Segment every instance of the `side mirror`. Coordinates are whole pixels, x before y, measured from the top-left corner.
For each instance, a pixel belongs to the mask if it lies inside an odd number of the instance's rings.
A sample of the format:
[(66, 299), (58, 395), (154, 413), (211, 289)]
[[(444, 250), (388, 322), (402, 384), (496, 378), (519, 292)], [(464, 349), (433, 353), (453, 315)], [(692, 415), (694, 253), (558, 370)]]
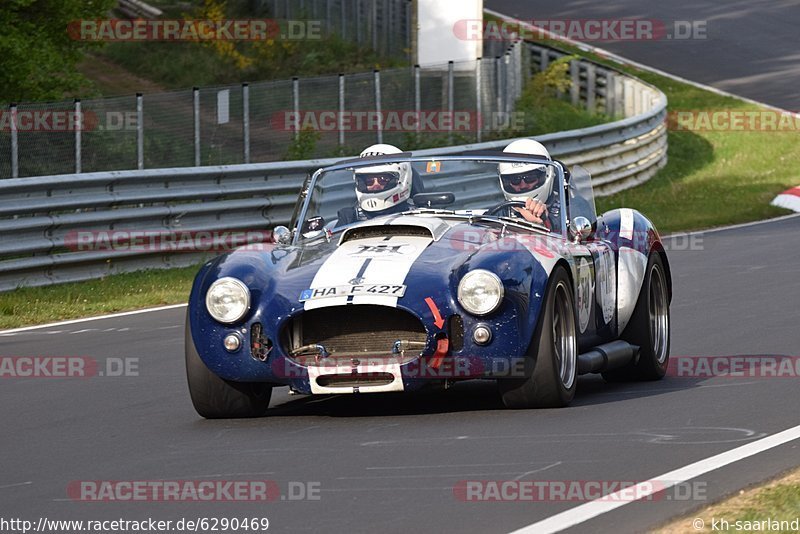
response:
[(575, 243), (578, 243), (587, 239), (592, 234), (592, 223), (585, 217), (581, 216), (577, 216), (569, 223), (569, 233)]
[(273, 236), (274, 242), (284, 245), (289, 244), (291, 240), (291, 231), (285, 226), (276, 226), (273, 231)]

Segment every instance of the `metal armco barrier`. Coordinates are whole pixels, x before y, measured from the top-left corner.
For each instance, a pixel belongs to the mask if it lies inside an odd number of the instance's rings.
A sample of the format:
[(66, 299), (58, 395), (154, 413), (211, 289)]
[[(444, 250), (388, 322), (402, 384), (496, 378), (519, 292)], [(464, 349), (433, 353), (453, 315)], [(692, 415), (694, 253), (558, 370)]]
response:
[[(200, 232), (234, 230), (269, 230), (276, 225), (288, 223), (302, 182), (310, 172), (338, 160), (328, 159), (222, 166), (104, 172), (1, 180), (0, 185), (0, 291), (96, 278), (120, 272), (191, 265), (212, 254), (205, 251), (173, 252), (136, 247), (123, 251), (86, 246), (75, 236), (114, 230), (161, 233)], [(587, 61), (575, 60), (571, 72), (577, 87), (571, 94), (573, 101), (626, 118), (617, 121), (588, 128), (538, 136), (555, 157), (571, 165), (580, 164), (592, 174), (597, 194), (608, 194), (637, 185), (651, 178), (667, 161), (666, 96), (656, 88), (637, 79)], [(511, 140), (505, 140), (416, 151), (414, 155), (439, 155), (504, 148)], [(563, 52), (531, 45), (533, 68), (543, 68)], [(475, 187), (475, 199), (484, 194)]]

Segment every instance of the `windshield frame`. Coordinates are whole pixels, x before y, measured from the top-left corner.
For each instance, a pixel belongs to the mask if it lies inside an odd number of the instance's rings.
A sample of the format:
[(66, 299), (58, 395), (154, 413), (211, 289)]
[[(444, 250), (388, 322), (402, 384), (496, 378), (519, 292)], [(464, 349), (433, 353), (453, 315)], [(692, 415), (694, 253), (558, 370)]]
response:
[[(486, 163), (523, 162), (532, 164), (551, 165), (557, 170), (555, 187), (559, 187), (560, 219), (560, 228), (556, 230), (551, 230), (550, 234), (566, 237), (567, 233), (567, 207), (566, 196), (568, 192), (568, 184), (565, 178), (565, 170), (561, 162), (538, 157), (518, 154), (497, 154), (444, 155), (440, 156), (411, 156), (399, 154), (387, 155), (362, 158), (350, 158), (329, 166), (317, 169), (306, 184), (306, 194), (296, 219), (290, 222), (292, 230), (291, 245), (299, 245), (302, 225), (306, 218), (318, 180), (325, 173), (364, 167), (374, 166), (378, 163), (394, 162), (401, 163), (418, 163), (456, 161), (466, 162), (471, 161)], [(508, 218), (497, 217), (497, 222), (509, 224)], [(521, 224), (524, 228), (539, 229), (538, 225), (528, 225)], [(335, 232), (343, 231), (346, 227), (342, 227)]]

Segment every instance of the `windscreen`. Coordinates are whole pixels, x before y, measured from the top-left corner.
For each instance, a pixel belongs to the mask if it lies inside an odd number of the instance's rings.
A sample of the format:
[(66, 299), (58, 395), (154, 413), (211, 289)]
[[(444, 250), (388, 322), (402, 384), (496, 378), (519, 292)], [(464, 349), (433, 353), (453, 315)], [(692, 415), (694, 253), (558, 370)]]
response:
[(444, 158), (435, 160), (381, 159), (379, 163), (360, 162), (356, 165), (320, 172), (312, 182), (302, 224), (299, 230), (301, 234), (310, 234), (322, 228), (334, 232), (356, 223), (394, 214), (435, 210), (440, 213), (458, 216), (482, 215), (514, 218), (514, 207), (501, 209), (494, 213), (488, 211), (509, 201), (523, 202), (528, 198), (536, 198), (554, 207), (553, 212), (560, 213), (561, 176), (556, 165), (529, 161), (453, 160)]

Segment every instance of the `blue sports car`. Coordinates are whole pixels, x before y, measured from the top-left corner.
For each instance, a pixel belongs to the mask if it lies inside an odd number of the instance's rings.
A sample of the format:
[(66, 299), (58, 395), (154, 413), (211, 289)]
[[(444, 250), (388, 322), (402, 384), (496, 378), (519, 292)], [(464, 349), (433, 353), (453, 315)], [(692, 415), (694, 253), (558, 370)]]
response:
[[(430, 385), (447, 386), (464, 379), (496, 380), (504, 404), (509, 408), (558, 407), (571, 403), (579, 374), (600, 373), (609, 381), (661, 379), (669, 359), (671, 276), (666, 254), (654, 225), (639, 212), (627, 208), (596, 215), (590, 176), (578, 166), (570, 170), (558, 161), (510, 153), (480, 153), (448, 157), (377, 156), (348, 160), (315, 172), (301, 191), (290, 228), (276, 227), (273, 243), (242, 247), (205, 263), (195, 278), (187, 312), (185, 355), (190, 395), (197, 413), (208, 418), (264, 416), (274, 386), (286, 386), (300, 395), (413, 391)], [(508, 191), (545, 178), (551, 183), (537, 218), (521, 216), (531, 206)], [(394, 197), (358, 204), (372, 188), (387, 187)], [(536, 169), (537, 174), (508, 174), (516, 169)], [(392, 204), (396, 209), (368, 211)]]

